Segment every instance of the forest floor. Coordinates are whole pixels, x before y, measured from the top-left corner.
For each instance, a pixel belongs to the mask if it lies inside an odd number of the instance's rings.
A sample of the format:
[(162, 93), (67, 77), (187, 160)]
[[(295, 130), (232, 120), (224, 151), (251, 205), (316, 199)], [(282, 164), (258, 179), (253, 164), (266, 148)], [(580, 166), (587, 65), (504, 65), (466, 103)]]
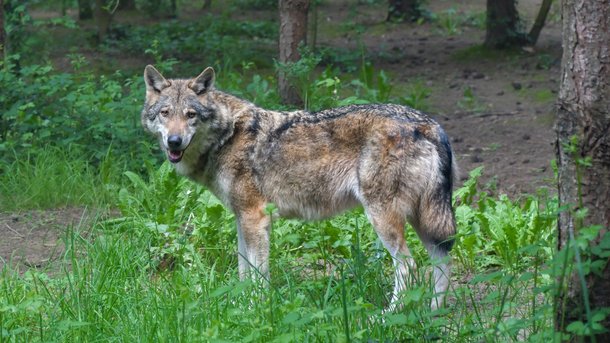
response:
[[(379, 11), (357, 11), (354, 19), (368, 27), (359, 40), (349, 34), (332, 37), (318, 37), (321, 44), (330, 46), (345, 45), (357, 49), (361, 41), (372, 56), (379, 56), (374, 62), (375, 70), (385, 70), (397, 84), (418, 80), (430, 90), (428, 111), (445, 128), (451, 138), (461, 172), (461, 180), (467, 178), (469, 171), (483, 165), (485, 178), (496, 192), (515, 196), (535, 193), (541, 186), (553, 189), (551, 161), (554, 157), (554, 135), (555, 101), (559, 87), (561, 52), (561, 27), (556, 7), (552, 11), (536, 46), (516, 51), (492, 52), (480, 48), (486, 34), (483, 29), (467, 25), (457, 25), (455, 33), (449, 34), (449, 23), (441, 28), (432, 23), (389, 25), (383, 22), (385, 12), (382, 7)], [(482, 1), (432, 1), (428, 3), (430, 11), (440, 16), (451, 16), (457, 21), (461, 18), (480, 18), (485, 9)], [(324, 9), (320, 32), (332, 31), (334, 23), (352, 20), (348, 4), (339, 2)], [(519, 11), (525, 26), (532, 23), (541, 1), (519, 1)]]
[[(354, 6), (355, 1), (326, 1), (319, 9), (317, 44), (321, 46), (340, 46), (357, 50), (364, 46), (376, 70), (383, 70), (389, 75), (396, 92), (400, 90), (402, 85), (417, 80), (430, 90), (428, 112), (441, 123), (451, 138), (461, 172), (461, 180), (467, 178), (469, 171), (479, 166), (484, 166), (484, 181), (490, 185), (494, 193), (505, 193), (515, 197), (524, 194), (531, 194), (546, 186), (554, 194), (551, 162), (554, 158), (554, 129), (555, 104), (560, 76), (561, 46), (561, 26), (556, 3), (535, 47), (510, 52), (490, 52), (480, 48), (486, 33), (480, 25), (453, 25), (453, 20), (463, 24), (465, 18), (484, 19), (485, 1), (431, 1), (426, 4), (431, 12), (443, 17), (444, 26), (428, 22), (417, 24), (405, 23), (389, 24), (385, 22), (386, 6)], [(28, 211), (0, 214), (0, 270), (5, 261), (12, 260), (13, 266), (44, 267), (64, 253), (62, 238), (67, 227), (86, 226), (94, 215), (81, 207), (40, 211)], [(518, 2), (520, 14), (526, 26), (531, 24), (541, 1), (524, 0)], [(344, 28), (347, 23), (356, 23), (366, 28), (361, 34)], [(149, 57), (143, 55), (141, 61), (134, 61), (131, 56), (126, 64), (147, 64)], [(248, 16), (245, 12), (235, 14), (240, 17)]]

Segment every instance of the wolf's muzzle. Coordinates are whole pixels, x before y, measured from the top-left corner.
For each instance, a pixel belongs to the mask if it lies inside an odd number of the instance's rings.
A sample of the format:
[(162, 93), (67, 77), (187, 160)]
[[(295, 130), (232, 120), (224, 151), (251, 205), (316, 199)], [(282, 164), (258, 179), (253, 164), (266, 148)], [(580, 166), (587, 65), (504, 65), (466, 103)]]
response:
[(168, 147), (172, 150), (179, 150), (182, 144), (182, 138), (178, 135), (172, 135), (168, 137), (167, 141)]

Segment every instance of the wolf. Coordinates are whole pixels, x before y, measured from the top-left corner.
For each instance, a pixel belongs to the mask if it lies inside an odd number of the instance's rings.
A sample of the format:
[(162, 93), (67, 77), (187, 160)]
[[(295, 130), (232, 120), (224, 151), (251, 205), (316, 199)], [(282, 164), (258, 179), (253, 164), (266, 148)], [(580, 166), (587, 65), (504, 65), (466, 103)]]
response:
[(167, 79), (149, 64), (143, 73), (147, 91), (141, 117), (143, 127), (158, 138), (161, 147), (178, 173), (209, 188), (236, 216), (238, 239), (238, 267), (240, 278), (258, 277), (269, 278), (270, 217), (265, 210), (267, 204), (274, 203), (281, 216), (314, 220), (323, 219), (356, 206), (361, 205), (384, 246), (392, 256), (395, 269), (390, 309), (398, 300), (416, 267), (404, 237), (406, 221), (412, 225), (434, 262), (433, 277), (435, 295), (430, 306), (435, 309), (441, 306), (450, 281), (449, 253), (453, 245), (456, 228), (452, 204), (452, 188), (457, 171), (455, 160), (448, 137), (439, 124), (424, 114), (405, 106), (389, 104), (353, 105), (311, 113), (304, 111), (287, 112), (267, 110), (215, 88), (215, 72), (210, 66), (193, 79)]

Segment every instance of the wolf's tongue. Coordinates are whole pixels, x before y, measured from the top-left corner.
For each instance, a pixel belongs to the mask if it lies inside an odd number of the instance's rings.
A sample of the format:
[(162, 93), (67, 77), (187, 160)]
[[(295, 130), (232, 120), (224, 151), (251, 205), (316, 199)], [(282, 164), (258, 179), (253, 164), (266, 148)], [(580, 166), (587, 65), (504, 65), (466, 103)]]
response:
[(183, 151), (180, 151), (168, 150), (168, 157), (171, 162), (176, 163), (180, 161), (183, 155)]

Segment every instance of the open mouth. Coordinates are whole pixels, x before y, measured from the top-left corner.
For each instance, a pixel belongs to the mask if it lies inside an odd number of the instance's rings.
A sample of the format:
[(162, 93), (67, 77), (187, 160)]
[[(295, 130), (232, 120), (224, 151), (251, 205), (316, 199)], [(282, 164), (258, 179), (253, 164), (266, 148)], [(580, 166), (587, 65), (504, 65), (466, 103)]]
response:
[(177, 163), (180, 162), (183, 156), (184, 151), (182, 150), (167, 150), (168, 159), (173, 163)]

